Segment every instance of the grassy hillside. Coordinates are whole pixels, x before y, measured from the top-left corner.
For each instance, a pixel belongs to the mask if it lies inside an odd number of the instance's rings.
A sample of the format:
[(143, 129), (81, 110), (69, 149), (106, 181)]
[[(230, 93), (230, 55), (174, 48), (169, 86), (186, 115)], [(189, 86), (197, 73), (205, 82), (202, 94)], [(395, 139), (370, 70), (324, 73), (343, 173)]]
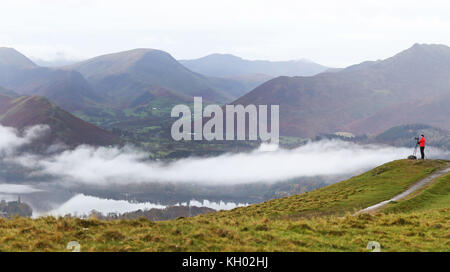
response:
[(448, 251), (450, 247), (450, 208), (448, 204), (448, 175), (435, 183), (407, 202), (415, 200), (422, 204), (420, 209), (401, 210), (384, 213), (353, 215), (354, 211), (394, 196), (430, 173), (449, 165), (446, 161), (414, 161), (400, 160), (383, 165), (363, 174), (333, 185), (307, 193), (271, 201), (256, 205), (189, 218), (182, 218), (170, 221), (154, 222), (145, 219), (131, 220), (103, 221), (97, 219), (57, 218), (50, 217), (35, 219), (17, 218), (13, 220), (0, 219), (0, 251), (65, 251), (66, 244), (70, 241), (79, 241), (82, 251), (367, 251), (366, 246), (369, 241), (378, 241), (381, 245), (382, 251)]
[(413, 184), (423, 178), (447, 164), (443, 161), (417, 161), (399, 160), (378, 167), (365, 173), (347, 180), (310, 192), (281, 199), (272, 200), (261, 204), (251, 206), (246, 208), (246, 213), (264, 214), (271, 217), (279, 216), (286, 217), (307, 217), (327, 215), (343, 215), (349, 212), (354, 212), (377, 203), (391, 198), (404, 191)]
[(408, 212), (423, 211), (433, 209), (442, 209), (450, 207), (450, 174), (448, 174), (439, 178), (432, 184), (427, 188), (409, 198), (406, 199), (399, 202), (390, 203), (388, 207), (383, 211), (387, 213)]

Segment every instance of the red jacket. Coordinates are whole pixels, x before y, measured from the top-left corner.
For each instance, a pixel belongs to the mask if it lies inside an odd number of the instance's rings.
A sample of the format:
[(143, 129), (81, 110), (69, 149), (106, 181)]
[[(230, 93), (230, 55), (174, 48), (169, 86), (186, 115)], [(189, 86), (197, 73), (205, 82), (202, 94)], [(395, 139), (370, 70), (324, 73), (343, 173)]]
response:
[(418, 142), (420, 145), (420, 147), (425, 147), (426, 141), (425, 137), (421, 137), (421, 138)]

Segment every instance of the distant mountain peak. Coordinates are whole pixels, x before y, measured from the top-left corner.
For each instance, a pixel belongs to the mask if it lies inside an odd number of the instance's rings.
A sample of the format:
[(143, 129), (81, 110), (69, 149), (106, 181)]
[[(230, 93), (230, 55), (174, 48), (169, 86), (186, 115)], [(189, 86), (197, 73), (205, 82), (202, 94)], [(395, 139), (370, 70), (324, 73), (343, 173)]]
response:
[(447, 48), (449, 47), (443, 44), (424, 43), (415, 43), (410, 47), (413, 48), (442, 48), (447, 47)]
[(425, 44), (415, 43), (414, 45), (407, 49), (401, 52), (393, 57), (407, 55), (421, 56), (421, 54), (443, 54), (441, 53), (448, 54), (450, 51), (450, 47), (440, 44)]
[[(226, 88), (221, 89), (223, 82), (216, 82), (215, 79), (211, 79), (197, 73), (193, 72), (182, 65), (167, 52), (155, 49), (141, 48), (99, 56), (67, 67), (65, 69), (72, 69), (81, 73), (92, 85), (98, 92), (110, 97), (119, 97), (122, 102), (134, 96), (138, 96), (144, 92), (155, 88), (155, 86), (161, 87), (183, 96), (201, 96), (210, 101), (224, 103), (236, 98), (227, 92)], [(234, 82), (228, 81), (229, 84), (235, 84)]]
[(392, 75), (401, 75), (405, 77), (428, 77), (433, 75), (431, 74), (438, 74), (450, 68), (450, 47), (439, 44), (425, 44), (415, 43), (415, 44), (391, 57), (385, 59), (374, 61), (367, 61), (347, 67), (342, 71), (351, 72), (373, 73), (376, 71), (384, 71), (384, 73)]
[(133, 49), (117, 52), (105, 54), (95, 57), (89, 60), (95, 59), (113, 57), (122, 57), (133, 58), (133, 57), (136, 59), (144, 56), (145, 54), (152, 53), (169, 54), (166, 52), (158, 49), (146, 48), (137, 48)]
[(74, 69), (80, 71), (84, 76), (88, 77), (100, 75), (111, 74), (117, 74), (124, 73), (134, 65), (138, 62), (142, 60), (147, 57), (157, 56), (161, 56), (170, 60), (171, 58), (175, 63), (176, 61), (172, 56), (166, 52), (157, 49), (141, 48), (137, 48), (135, 49), (102, 55), (65, 67), (69, 69)]
[(12, 67), (19, 68), (32, 68), (37, 66), (32, 62), (32, 61), (22, 54), (13, 48), (5, 47), (0, 47), (0, 66)]
[(222, 53), (212, 53), (214, 54), (210, 54), (199, 59), (230, 59), (239, 60), (243, 60), (243, 58), (236, 56), (232, 54)]
[(230, 54), (224, 54), (214, 53), (201, 58), (188, 60), (181, 60), (179, 62), (191, 70), (205, 75), (219, 77), (230, 77), (243, 76), (251, 74), (264, 74), (272, 77), (283, 76), (311, 76), (325, 71), (329, 68), (308, 60), (302, 59), (283, 61), (255, 60), (249, 60)]

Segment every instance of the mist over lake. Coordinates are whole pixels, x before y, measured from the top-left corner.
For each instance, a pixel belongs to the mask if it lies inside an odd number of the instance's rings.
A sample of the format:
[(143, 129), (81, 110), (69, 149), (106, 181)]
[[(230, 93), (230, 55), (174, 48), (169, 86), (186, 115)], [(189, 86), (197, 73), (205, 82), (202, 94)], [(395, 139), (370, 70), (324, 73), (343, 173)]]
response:
[[(219, 209), (230, 209), (250, 203), (255, 203), (287, 195), (309, 191), (346, 178), (389, 161), (405, 158), (411, 153), (411, 149), (384, 145), (359, 144), (337, 140), (326, 140), (311, 142), (294, 149), (285, 149), (277, 146), (263, 144), (253, 151), (227, 154), (207, 157), (192, 157), (164, 162), (148, 160), (145, 153), (131, 146), (119, 147), (94, 147), (85, 145), (51, 154), (41, 154), (20, 151), (21, 147), (35, 140), (45, 128), (31, 128), (27, 134), (19, 134), (13, 130), (1, 127), (0, 151), (2, 164), (13, 170), (17, 167), (21, 170), (16, 182), (10, 177), (8, 182), (3, 181), (0, 185), (0, 196), (6, 199), (13, 199), (19, 196), (33, 206), (36, 215), (50, 214), (55, 215), (76, 214), (85, 215), (94, 210), (103, 213), (119, 213), (178, 205), (186, 205)], [(436, 148), (428, 149), (429, 157), (438, 156), (442, 157), (449, 154)]]

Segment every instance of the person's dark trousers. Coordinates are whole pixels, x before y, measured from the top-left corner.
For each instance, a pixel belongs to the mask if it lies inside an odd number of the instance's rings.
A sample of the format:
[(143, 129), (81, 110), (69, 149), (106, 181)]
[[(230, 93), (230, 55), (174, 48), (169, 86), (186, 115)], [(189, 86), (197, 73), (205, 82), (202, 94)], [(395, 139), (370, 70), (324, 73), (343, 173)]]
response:
[(425, 157), (425, 155), (424, 151), (425, 147), (420, 147), (421, 155), (421, 156), (422, 161)]

